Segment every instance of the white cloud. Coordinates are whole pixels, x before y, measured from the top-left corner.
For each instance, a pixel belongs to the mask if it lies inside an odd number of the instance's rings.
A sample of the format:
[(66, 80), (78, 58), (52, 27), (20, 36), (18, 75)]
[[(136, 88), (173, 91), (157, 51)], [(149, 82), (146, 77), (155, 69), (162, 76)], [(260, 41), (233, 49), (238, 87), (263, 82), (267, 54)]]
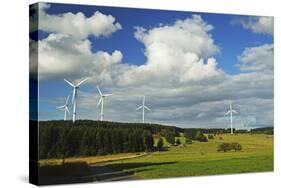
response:
[(260, 33), (264, 34), (273, 35), (274, 29), (274, 21), (273, 17), (266, 17), (260, 16), (262, 17), (250, 17), (247, 19), (243, 19), (235, 20), (235, 22), (237, 22), (242, 25), (245, 29), (249, 29), (253, 31), (255, 33)]
[[(213, 56), (220, 51), (210, 33), (214, 28), (199, 16), (195, 16), (183, 20), (179, 20), (170, 25), (162, 24), (154, 28), (147, 29), (138, 27), (135, 33), (135, 37), (144, 44), (144, 50), (147, 60), (144, 64), (139, 66), (122, 63), (123, 54), (117, 50), (110, 52), (100, 51), (92, 52), (91, 47), (92, 43), (85, 37), (89, 32), (78, 32), (68, 33), (63, 30), (57, 30), (46, 38), (38, 41), (40, 79), (57, 79), (61, 80), (65, 77), (74, 80), (84, 77), (89, 77), (95, 84), (89, 85), (91, 92), (85, 92), (82, 87), (79, 94), (78, 118), (99, 119), (99, 109), (95, 107), (98, 101), (98, 95), (96, 89), (92, 90), (96, 84), (101, 85), (102, 90), (114, 94), (105, 101), (105, 120), (141, 122), (141, 112), (134, 111), (141, 101), (141, 95), (146, 94), (147, 105), (153, 110), (145, 115), (149, 122), (177, 125), (187, 127), (228, 127), (228, 121), (217, 122), (217, 118), (222, 118), (229, 100), (250, 108), (250, 112), (244, 112), (239, 115), (242, 119), (250, 115), (256, 118), (256, 124), (262, 126), (269, 126), (273, 124), (273, 74), (267, 74), (265, 70), (273, 70), (273, 45), (269, 44), (258, 47), (247, 48), (239, 57), (241, 70), (251, 71), (232, 76), (227, 74), (218, 68), (218, 63)], [(37, 41), (31, 41), (32, 50), (31, 58), (35, 59)], [(67, 13), (62, 16), (55, 16), (59, 19), (66, 19)], [(244, 122), (240, 119), (240, 125)], [(239, 123), (237, 119), (235, 126)], [(86, 18), (80, 20), (84, 22)]]
[[(78, 79), (80, 77), (90, 77), (94, 76), (109, 82), (112, 80), (111, 75), (107, 75), (105, 72), (109, 70), (111, 66), (113, 66), (121, 62), (123, 57), (122, 53), (120, 51), (116, 50), (110, 54), (109, 52), (99, 51), (95, 53), (91, 52), (91, 42), (87, 39), (83, 39), (83, 40), (71, 37), (69, 35), (61, 34), (50, 34), (47, 38), (37, 41), (31, 41), (31, 46), (35, 46), (34, 47), (31, 53), (31, 60), (36, 58), (37, 49), (36, 47), (38, 42), (38, 70), (40, 79), (55, 79), (67, 77), (74, 79)], [(31, 71), (36, 72), (34, 65)]]
[[(218, 52), (219, 48), (215, 45), (212, 37), (209, 33), (213, 28), (213, 26), (208, 24), (202, 20), (201, 16), (197, 15), (193, 15), (192, 17), (184, 20), (177, 20), (174, 24), (170, 25), (166, 25), (162, 24), (161, 26), (153, 28), (149, 30), (141, 27), (136, 27), (137, 31), (135, 33), (135, 37), (145, 45), (147, 49), (147, 53), (152, 53), (149, 51), (154, 49), (152, 48), (159, 45), (168, 46), (171, 51), (181, 53), (194, 53), (201, 57), (206, 58), (211, 56)], [(148, 56), (152, 54), (146, 54)], [(150, 59), (147, 60), (150, 61)]]
[(272, 72), (274, 67), (274, 48), (273, 44), (262, 44), (264, 45), (254, 47), (246, 48), (243, 52), (238, 58), (238, 59), (240, 62), (239, 66), (242, 71), (261, 71), (265, 72), (268, 71)]
[(107, 36), (122, 28), (121, 24), (117, 22), (114, 17), (110, 15), (106, 15), (98, 11), (94, 12), (90, 17), (87, 17), (81, 12), (74, 14), (70, 12), (57, 15), (51, 15), (46, 13), (46, 9), (48, 9), (50, 5), (44, 3), (40, 3), (39, 6), (40, 6), (39, 11), (40, 9), (39, 16), (39, 29), (46, 31), (70, 35), (73, 37), (81, 38), (82, 39), (86, 38), (90, 35), (93, 35), (97, 37), (103, 36)]
[(91, 50), (91, 42), (87, 39), (77, 38), (70, 34), (61, 33), (51, 34), (46, 38), (39, 41), (39, 70), (41, 79), (71, 77), (75, 79), (79, 77), (91, 77), (94, 83), (98, 83), (102, 82), (106, 85), (116, 85), (123, 86), (147, 83), (147, 81), (154, 80), (151, 84), (156, 85), (164, 79), (167, 85), (176, 84), (184, 84), (190, 82), (216, 80), (224, 75), (223, 71), (218, 68), (216, 60), (211, 56), (218, 52), (219, 48), (215, 45), (211, 35), (208, 33), (214, 27), (204, 22), (200, 16), (195, 15), (191, 18), (183, 20), (178, 20), (172, 25), (164, 25), (148, 30), (141, 28), (137, 29), (135, 35), (138, 40), (144, 43), (147, 60), (145, 64), (138, 66), (121, 63), (123, 56), (121, 52), (117, 50), (111, 54), (107, 52), (100, 51), (93, 53)]
[[(70, 12), (56, 15), (47, 14), (46, 10), (52, 5), (44, 3), (39, 3), (39, 7), (33, 7), (34, 13), (30, 19), (31, 25), (35, 21), (39, 11), (39, 29), (50, 32), (47, 38), (44, 38), (38, 41), (29, 40), (31, 48), (30, 52), (31, 62), (37, 63), (37, 54), (39, 54), (38, 59), (38, 70), (40, 79), (53, 79), (64, 78), (66, 77), (74, 80), (80, 77), (91, 77), (93, 81), (97, 82), (102, 79), (105, 83), (110, 83), (114, 80), (112, 77), (116, 76), (116, 71), (112, 68), (122, 61), (123, 56), (121, 52), (117, 50), (115, 50), (111, 53), (103, 51), (92, 52), (91, 47), (92, 43), (88, 38), (89, 35), (93, 35), (97, 37), (103, 36), (107, 36), (122, 28), (120, 23), (116, 22), (114, 17), (110, 15), (106, 15), (99, 12), (94, 12), (92, 16), (87, 17), (81, 12), (74, 14)], [(31, 65), (31, 72), (36, 73), (37, 66)], [(33, 27), (30, 31), (34, 31)]]
[(193, 15), (192, 18), (188, 18), (184, 20), (177, 20), (173, 25), (167, 25), (161, 24), (160, 26), (150, 29), (149, 30), (141, 27), (136, 27), (135, 37), (145, 45), (145, 55), (147, 58), (147, 62), (143, 65), (137, 67), (133, 67), (130, 71), (126, 72), (120, 80), (121, 84), (129, 85), (138, 83), (138, 84), (146, 82), (149, 80), (161, 81), (164, 79), (170, 83), (186, 83), (190, 81), (196, 81), (213, 79), (217, 77), (223, 76), (223, 72), (217, 66), (217, 61), (211, 57), (219, 51), (219, 48), (215, 45), (212, 37), (209, 33), (213, 28), (213, 26), (205, 23), (199, 15)]

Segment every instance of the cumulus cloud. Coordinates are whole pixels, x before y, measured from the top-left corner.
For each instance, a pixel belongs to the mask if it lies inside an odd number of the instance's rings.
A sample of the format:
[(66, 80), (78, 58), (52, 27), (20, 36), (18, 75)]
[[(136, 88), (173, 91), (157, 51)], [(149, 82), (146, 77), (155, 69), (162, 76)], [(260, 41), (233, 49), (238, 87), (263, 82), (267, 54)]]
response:
[[(174, 51), (178, 50), (181, 52), (187, 52), (196, 53), (198, 56), (206, 58), (214, 54), (219, 51), (219, 48), (215, 45), (212, 37), (209, 33), (213, 28), (213, 26), (207, 23), (202, 19), (200, 15), (193, 15), (191, 18), (187, 18), (183, 20), (178, 20), (171, 25), (165, 25), (163, 24), (158, 27), (153, 28), (149, 30), (141, 27), (136, 27), (135, 37), (140, 41), (144, 43), (146, 47), (152, 47), (155, 45), (166, 45), (170, 47)], [(146, 53), (150, 53), (149, 49)]]
[(51, 15), (46, 13), (46, 9), (48, 9), (51, 5), (44, 3), (39, 3), (39, 29), (46, 31), (70, 35), (73, 37), (82, 38), (82, 39), (86, 38), (90, 35), (93, 35), (97, 37), (103, 36), (107, 36), (123, 28), (120, 23), (116, 22), (116, 20), (113, 16), (104, 14), (98, 11), (94, 12), (90, 17), (87, 17), (81, 12), (76, 13), (76, 14), (69, 12), (57, 15)]
[[(61, 80), (66, 77), (72, 80), (76, 80), (82, 77), (88, 77), (90, 82), (101, 85), (103, 91), (115, 94), (105, 100), (105, 120), (120, 121), (141, 122), (141, 112), (135, 110), (142, 101), (142, 95), (146, 95), (146, 104), (153, 110), (145, 115), (148, 122), (167, 124), (185, 127), (229, 127), (228, 119), (217, 120), (223, 117), (228, 107), (228, 102), (232, 100), (241, 113), (236, 118), (234, 123), (237, 127), (243, 124), (244, 120), (250, 116), (256, 119), (255, 126), (268, 126), (273, 125), (273, 74), (267, 74), (265, 70), (273, 70), (273, 45), (269, 44), (245, 49), (238, 59), (241, 70), (246, 71), (236, 75), (228, 75), (218, 67), (219, 62), (213, 57), (220, 51), (211, 34), (214, 27), (197, 15), (169, 24), (163, 23), (153, 28), (136, 27), (135, 36), (144, 46), (144, 54), (148, 60), (141, 65), (133, 65), (122, 62), (123, 53), (117, 50), (111, 52), (101, 51), (93, 52), (91, 48), (93, 44), (87, 37), (88, 35), (107, 36), (118, 30), (117, 21), (109, 16), (103, 15), (105, 23), (111, 23), (107, 26), (99, 28), (107, 28), (109, 32), (95, 31), (88, 25), (92, 23), (89, 19), (98, 24), (102, 22), (94, 14), (87, 18), (81, 14), (66, 13), (59, 15), (48, 15), (43, 11), (50, 5), (42, 4), (43, 19), (48, 19), (68, 25), (68, 29), (61, 26), (54, 27), (59, 24), (54, 22), (48, 26), (43, 24), (42, 29), (51, 33), (48, 37), (37, 41), (31, 41), (31, 58), (36, 60), (38, 54), (40, 79), (57, 79)], [(99, 119), (99, 109), (95, 107), (99, 99), (98, 94), (93, 83), (89, 91), (83, 91), (83, 87), (79, 92), (78, 118)], [(44, 118), (44, 113), (39, 115)], [(112, 25), (115, 29), (109, 29)], [(58, 98), (59, 104), (62, 98)], [(38, 67), (34, 66), (34, 71)]]
[(149, 80), (156, 80), (160, 81), (164, 79), (170, 83), (186, 83), (192, 81), (208, 80), (223, 76), (223, 71), (218, 68), (216, 60), (212, 56), (219, 52), (219, 47), (215, 45), (212, 37), (209, 33), (213, 28), (213, 26), (208, 24), (198, 15), (193, 15), (192, 17), (184, 20), (178, 20), (171, 25), (166, 25), (162, 24), (159, 26), (151, 29), (147, 29), (142, 27), (136, 27), (135, 37), (145, 45), (145, 56), (147, 57), (147, 61), (143, 66), (134, 67), (123, 75), (120, 81), (123, 84), (131, 84), (147, 82)]
[(255, 16), (244, 19), (239, 19), (232, 21), (235, 23), (241, 24), (243, 28), (248, 29), (249, 29), (255, 33), (259, 33), (264, 34), (273, 35), (274, 29), (274, 21), (273, 17), (262, 17), (264, 16), (259, 17)]
[(214, 27), (204, 22), (200, 16), (196, 15), (184, 20), (178, 20), (171, 25), (163, 25), (147, 30), (140, 27), (136, 28), (135, 37), (145, 45), (145, 54), (148, 60), (142, 65), (138, 66), (121, 63), (123, 55), (120, 51), (116, 50), (111, 53), (100, 51), (93, 53), (91, 50), (91, 42), (87, 39), (75, 37), (71, 34), (61, 33), (52, 33), (46, 38), (38, 41), (39, 47), (39, 70), (41, 79), (71, 77), (75, 79), (79, 77), (91, 77), (94, 83), (98, 83), (102, 81), (106, 85), (117, 85), (123, 87), (147, 83), (150, 79), (155, 81), (150, 84), (156, 85), (164, 79), (167, 85), (176, 84), (184, 84), (189, 82), (217, 80), (224, 76), (224, 72), (217, 67), (218, 62), (211, 56), (219, 52), (219, 48), (215, 45), (212, 37), (209, 33)]
[(262, 71), (266, 72), (268, 71), (272, 72), (274, 67), (274, 48), (273, 44), (262, 44), (264, 45), (254, 47), (246, 48), (238, 58), (238, 59), (240, 62), (239, 66), (242, 71)]
[[(36, 73), (38, 67), (39, 79), (55, 79), (67, 77), (73, 80), (78, 79), (81, 77), (90, 77), (96, 82), (102, 80), (106, 83), (112, 83), (113, 77), (117, 75), (117, 70), (122, 70), (122, 68), (114, 69), (114, 67), (122, 61), (123, 55), (120, 51), (116, 50), (112, 52), (100, 51), (93, 53), (91, 49), (92, 45), (91, 41), (88, 38), (89, 35), (93, 35), (97, 37), (103, 36), (107, 36), (122, 28), (121, 24), (115, 21), (114, 17), (110, 15), (106, 15), (99, 12), (94, 12), (92, 16), (87, 17), (81, 12), (74, 14), (70, 12), (59, 14), (51, 15), (47, 13), (47, 9), (52, 5), (45, 3), (39, 3), (39, 6), (32, 6), (33, 13), (30, 18), (31, 26), (31, 32), (37, 30), (32, 26), (36, 25), (37, 18), (39, 18), (39, 29), (50, 33), (47, 37), (36, 41), (30, 39), (30, 52), (31, 64), (30, 68), (31, 73)], [(39, 66), (36, 66), (37, 61)]]
[[(113, 66), (121, 62), (123, 57), (122, 53), (120, 51), (116, 50), (111, 53), (106, 52), (102, 51), (98, 51), (94, 54), (91, 50), (91, 42), (87, 39), (83, 39), (83, 40), (71, 37), (65, 34), (50, 34), (47, 38), (37, 41), (31, 41), (31, 47), (34, 46), (31, 51), (31, 59), (37, 59), (37, 51), (38, 51), (38, 71), (40, 79), (56, 79), (60, 78), (69, 77), (73, 79), (77, 79), (80, 77), (89, 77), (93, 76), (99, 77), (105, 81), (111, 81), (111, 75), (107, 75), (105, 72)], [(36, 66), (31, 66), (31, 72), (37, 73)], [(36, 48), (38, 44), (38, 49)], [(37, 62), (33, 60), (32, 62)]]

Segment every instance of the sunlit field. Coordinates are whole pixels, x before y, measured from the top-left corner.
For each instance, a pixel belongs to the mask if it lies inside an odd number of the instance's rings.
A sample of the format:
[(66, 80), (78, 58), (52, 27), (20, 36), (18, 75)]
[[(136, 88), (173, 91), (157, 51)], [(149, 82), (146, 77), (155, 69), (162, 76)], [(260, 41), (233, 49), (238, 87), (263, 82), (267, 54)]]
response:
[[(259, 134), (246, 134), (232, 135), (224, 134), (211, 139), (207, 142), (199, 142), (195, 141), (191, 144), (188, 144), (183, 147), (179, 147), (173, 146), (169, 147), (167, 151), (155, 152), (149, 155), (137, 158), (111, 162), (107, 164), (107, 167), (134, 172), (136, 176), (144, 178), (160, 178), (169, 177), (192, 176), (219, 174), (239, 173), (273, 171), (273, 137), (269, 135)], [(242, 151), (217, 152), (218, 145), (224, 142), (239, 142), (242, 146)]]
[[(83, 162), (88, 164), (89, 166), (97, 164), (103, 164), (107, 167), (112, 169), (124, 171), (132, 173), (137, 177), (146, 179), (157, 178), (179, 177), (186, 176), (195, 176), (221, 174), (257, 172), (273, 171), (273, 135), (257, 134), (237, 134), (235, 135), (223, 134), (208, 140), (208, 142), (201, 142), (195, 141), (191, 144), (182, 144), (179, 146), (171, 146), (164, 138), (164, 146), (165, 150), (146, 153), (134, 153), (116, 154), (103, 156), (83, 157), (74, 157), (65, 159), (65, 163), (72, 163)], [(225, 142), (239, 142), (242, 146), (242, 151), (217, 152), (218, 145)], [(47, 160), (40, 160), (40, 166), (53, 165), (60, 165), (63, 161), (60, 159), (49, 159)], [(185, 143), (185, 137), (178, 137), (182, 143)], [(157, 145), (159, 138), (155, 138), (155, 145)]]

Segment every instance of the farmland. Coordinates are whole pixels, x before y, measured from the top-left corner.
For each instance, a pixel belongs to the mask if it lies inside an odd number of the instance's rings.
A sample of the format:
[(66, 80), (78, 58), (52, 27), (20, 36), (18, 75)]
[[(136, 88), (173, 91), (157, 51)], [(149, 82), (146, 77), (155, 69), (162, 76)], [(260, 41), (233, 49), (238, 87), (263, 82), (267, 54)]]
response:
[[(107, 167), (126, 171), (132, 172), (137, 176), (147, 179), (154, 178), (166, 178), (171, 177), (194, 176), (219, 174), (242, 173), (252, 172), (271, 171), (273, 170), (273, 137), (268, 135), (260, 134), (245, 134), (231, 135), (225, 134), (220, 136), (222, 140), (217, 137), (207, 142), (197, 142), (195, 141), (191, 144), (181, 148), (177, 147), (170, 147), (167, 151), (155, 152), (153, 154), (137, 158), (111, 162), (106, 164)], [(242, 151), (236, 152), (233, 151), (229, 152), (217, 152), (218, 145), (224, 142), (239, 142), (243, 147)]]
[[(180, 146), (171, 146), (164, 138), (164, 146), (165, 150), (146, 153), (133, 153), (115, 154), (103, 156), (75, 157), (66, 158), (64, 162), (69, 163), (82, 162), (86, 163), (90, 166), (97, 164), (101, 164), (110, 169), (127, 172), (133, 174), (137, 177), (142, 179), (161, 178), (177, 177), (210, 175), (255, 172), (273, 171), (273, 136), (264, 134), (247, 134), (236, 134), (232, 135), (228, 134), (222, 134), (213, 138), (215, 139), (209, 139), (208, 142), (201, 142), (195, 141), (191, 144), (185, 144)], [(217, 152), (218, 145), (225, 142), (228, 143), (235, 142), (239, 142), (243, 148), (241, 151)], [(61, 159), (48, 159), (46, 160), (40, 160), (41, 167), (42, 166), (53, 164), (57, 165), (60, 164)], [(185, 137), (182, 136), (178, 137), (183, 144), (185, 141)], [(159, 139), (160, 138), (155, 138), (155, 147)]]

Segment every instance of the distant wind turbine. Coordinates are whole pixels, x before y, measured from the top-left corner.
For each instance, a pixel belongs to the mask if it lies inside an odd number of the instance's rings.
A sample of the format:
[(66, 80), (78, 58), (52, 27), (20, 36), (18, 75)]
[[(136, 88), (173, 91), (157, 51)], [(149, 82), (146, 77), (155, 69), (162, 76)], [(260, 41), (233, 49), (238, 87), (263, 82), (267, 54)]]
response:
[(103, 94), (98, 86), (97, 85), (97, 89), (100, 95), (100, 99), (97, 105), (98, 107), (100, 104), (101, 108), (101, 119), (99, 120), (103, 121), (104, 117), (104, 98), (113, 95), (111, 94)]
[(66, 79), (64, 79), (66, 83), (67, 82), (71, 87), (73, 87), (72, 101), (73, 107), (73, 124), (76, 120), (76, 116), (77, 100), (77, 93), (80, 85), (87, 80), (87, 78), (81, 81), (77, 84), (76, 85), (72, 83)]
[(230, 118), (231, 130), (231, 134), (233, 134), (233, 113), (237, 114), (239, 113), (235, 111), (232, 107), (232, 103), (230, 101), (229, 107), (229, 111), (228, 111), (224, 114), (226, 115), (230, 114)]
[(64, 105), (58, 107), (55, 109), (64, 109), (64, 121), (68, 120), (67, 119), (67, 113), (71, 113), (70, 112), (68, 108), (68, 105), (69, 95), (66, 100)]
[(151, 109), (146, 106), (145, 105), (145, 96), (143, 96), (143, 100), (142, 105), (137, 108), (136, 110), (142, 109), (142, 121), (144, 124), (145, 120), (145, 109), (149, 111), (151, 111)]

